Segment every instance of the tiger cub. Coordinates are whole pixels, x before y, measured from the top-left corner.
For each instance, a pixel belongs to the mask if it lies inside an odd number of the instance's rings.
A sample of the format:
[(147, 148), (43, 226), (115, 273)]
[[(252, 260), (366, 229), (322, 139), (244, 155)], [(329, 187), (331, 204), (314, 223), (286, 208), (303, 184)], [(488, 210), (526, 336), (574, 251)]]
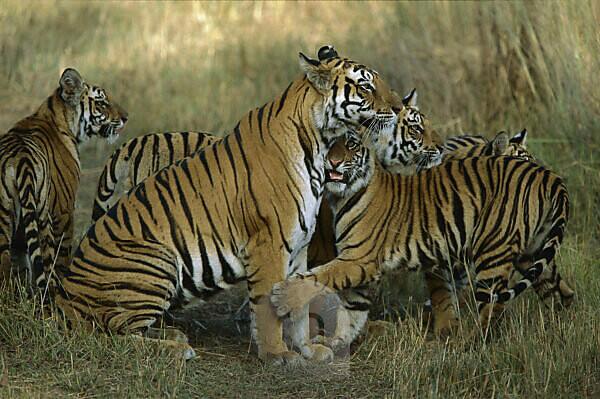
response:
[(223, 138), (208, 133), (191, 131), (189, 132), (171, 132), (147, 134), (133, 138), (120, 146), (109, 158), (104, 166), (98, 183), (97, 192), (93, 207), (92, 222), (94, 222), (114, 205), (120, 197), (143, 180), (175, 162), (187, 157), (212, 144)]
[(449, 138), (443, 143), (444, 155), (444, 161), (468, 158), (482, 156), (511, 156), (521, 158), (526, 160), (535, 161), (535, 158), (526, 147), (527, 130), (523, 129), (522, 131), (509, 138), (506, 132), (499, 132), (491, 141), (482, 136), (467, 135), (455, 136)]
[[(568, 193), (561, 178), (547, 169), (534, 163), (513, 157), (477, 157), (447, 162), (412, 176), (391, 174), (377, 164), (371, 152), (352, 137), (345, 140), (338, 140), (328, 155), (327, 174), (337, 179), (327, 184), (328, 196), (334, 215), (337, 258), (326, 264), (297, 275), (274, 285), (271, 299), (280, 317), (291, 314), (327, 289), (338, 291), (362, 287), (378, 278), (386, 271), (401, 268), (424, 271), (433, 306), (435, 332), (440, 335), (448, 335), (457, 321), (450, 283), (451, 267), (447, 259), (464, 259), (472, 271), (480, 323), (486, 329), (507, 303), (532, 284), (541, 299), (568, 306), (573, 300), (574, 292), (560, 276), (554, 263), (554, 257), (562, 240), (569, 213)], [(336, 331), (336, 336), (327, 343), (333, 347), (349, 343), (351, 331)], [(346, 311), (342, 318), (361, 317)]]
[(73, 233), (73, 217), (76, 195), (80, 179), (80, 163), (78, 144), (95, 135), (111, 140), (115, 139), (127, 121), (127, 114), (119, 105), (112, 101), (104, 89), (86, 83), (75, 69), (69, 68), (64, 71), (59, 81), (59, 87), (41, 105), (35, 113), (17, 122), (6, 134), (0, 135), (0, 168), (2, 172), (0, 188), (0, 275), (6, 277), (12, 273), (11, 262), (11, 252), (24, 251), (27, 262), (27, 278), (31, 288), (44, 286), (56, 256), (56, 266), (64, 268), (68, 264)]

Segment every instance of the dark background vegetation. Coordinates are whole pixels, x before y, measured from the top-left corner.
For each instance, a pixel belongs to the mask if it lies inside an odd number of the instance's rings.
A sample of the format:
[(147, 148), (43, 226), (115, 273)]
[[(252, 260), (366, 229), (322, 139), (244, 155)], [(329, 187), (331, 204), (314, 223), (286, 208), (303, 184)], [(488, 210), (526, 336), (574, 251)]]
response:
[[(246, 111), (275, 97), (299, 73), (297, 51), (312, 54), (322, 44), (334, 44), (340, 53), (373, 67), (401, 93), (417, 87), (420, 106), (442, 134), (516, 132), (526, 127), (530, 134), (529, 147), (544, 163), (565, 177), (571, 195), (572, 215), (559, 259), (561, 271), (577, 290), (577, 304), (559, 315), (543, 307), (534, 295), (528, 293), (511, 305), (499, 335), (490, 342), (465, 338), (472, 327), (471, 314), (463, 316), (465, 328), (447, 343), (428, 339), (416, 318), (407, 318), (388, 334), (362, 342), (353, 356), (328, 367), (290, 371), (264, 366), (248, 350), (248, 337), (217, 330), (197, 333), (199, 358), (185, 364), (168, 353), (125, 338), (62, 332), (58, 320), (38, 317), (36, 304), (5, 293), (0, 296), (0, 396), (49, 397), (179, 396), (390, 397), (520, 397), (590, 397), (600, 395), (599, 237), (600, 187), (600, 6), (597, 1), (448, 3), (164, 3), (37, 2), (1, 0), (0, 9), (0, 132), (35, 110), (56, 87), (62, 69), (75, 66), (89, 82), (104, 86), (129, 112), (131, 118), (120, 142), (143, 133), (172, 130), (202, 130), (226, 133)], [(87, 225), (100, 166), (117, 146), (93, 139), (81, 148), (83, 174), (77, 209), (77, 237)], [(410, 298), (409, 285), (401, 277), (387, 284), (388, 294)]]

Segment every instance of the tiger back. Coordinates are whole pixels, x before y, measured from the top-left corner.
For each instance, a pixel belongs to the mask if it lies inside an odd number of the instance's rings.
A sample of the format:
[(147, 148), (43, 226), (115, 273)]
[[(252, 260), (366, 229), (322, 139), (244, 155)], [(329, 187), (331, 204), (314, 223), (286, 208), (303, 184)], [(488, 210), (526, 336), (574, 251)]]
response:
[(105, 164), (99, 179), (96, 197), (94, 201), (92, 216), (92, 222), (94, 222), (114, 205), (120, 196), (127, 192), (146, 178), (154, 174), (163, 168), (172, 164), (220, 140), (220, 137), (208, 133), (188, 131), (190, 132), (171, 132), (147, 134), (133, 138), (120, 146), (109, 158)]
[[(323, 164), (328, 149), (347, 126), (355, 127), (374, 119), (379, 129), (371, 134), (377, 135), (395, 126), (396, 115), (393, 111), (397, 98), (374, 70), (350, 60), (340, 58), (330, 46), (319, 50), (319, 61), (300, 54), (300, 64), (305, 74), (292, 82), (275, 100), (247, 113), (228, 136), (208, 148), (160, 171), (142, 182), (122, 198), (89, 229), (75, 253), (74, 259), (61, 281), (63, 290), (55, 301), (73, 323), (117, 333), (137, 333), (149, 338), (163, 337), (186, 357), (194, 354), (180, 331), (176, 336), (152, 326), (175, 301), (189, 303), (230, 287), (242, 279), (247, 279), (253, 319), (253, 332), (261, 359), (279, 362), (297, 362), (299, 354), (288, 350), (282, 335), (282, 325), (268, 302), (268, 294), (275, 283), (306, 267), (306, 249), (315, 227), (317, 211), (325, 182)], [(291, 334), (293, 343), (304, 359), (331, 360), (331, 349), (311, 344), (308, 335), (308, 308), (299, 313)]]
[(77, 145), (95, 135), (113, 140), (123, 128), (127, 119), (127, 113), (111, 100), (104, 89), (87, 84), (75, 69), (66, 69), (60, 78), (59, 87), (38, 109), (35, 113), (19, 121), (5, 134), (0, 136), (0, 168), (3, 172), (0, 188), (0, 274), (5, 277), (16, 271), (11, 266), (11, 256), (21, 251), (25, 252), (29, 287), (44, 285), (56, 256), (56, 267), (66, 267), (69, 260), (73, 229), (73, 214), (76, 194), (80, 178), (80, 161)]

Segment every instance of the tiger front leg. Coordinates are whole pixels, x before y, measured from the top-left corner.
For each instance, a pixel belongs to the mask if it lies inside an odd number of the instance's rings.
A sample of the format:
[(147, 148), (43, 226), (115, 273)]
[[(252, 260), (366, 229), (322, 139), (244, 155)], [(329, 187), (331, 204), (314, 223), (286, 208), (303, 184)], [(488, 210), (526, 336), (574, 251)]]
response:
[(253, 323), (253, 329), (252, 334), (256, 341), (258, 349), (258, 355), (261, 360), (272, 362), (276, 364), (287, 364), (294, 365), (300, 363), (302, 358), (299, 354), (293, 351), (289, 351), (283, 339), (283, 324), (269, 303), (269, 296), (274, 284), (284, 279), (286, 275), (286, 270), (290, 260), (290, 256), (285, 250), (285, 246), (269, 235), (264, 238), (257, 234), (251, 241), (247, 247), (248, 259), (246, 270)]
[(381, 272), (374, 261), (363, 262), (359, 259), (350, 261), (338, 258), (322, 266), (315, 268), (308, 272), (298, 274), (284, 281), (276, 283), (273, 287), (271, 295), (271, 302), (274, 306), (279, 318), (299, 311), (313, 299), (321, 295), (337, 292), (349, 288), (357, 288), (378, 279)]
[(368, 320), (369, 309), (371, 305), (371, 301), (368, 287), (345, 290), (340, 293), (341, 302), (338, 300), (336, 304), (336, 318), (335, 331), (332, 337), (321, 335), (316, 336), (313, 341), (327, 346), (337, 353), (341, 353), (345, 350), (349, 350), (350, 346), (355, 339), (365, 330)]
[[(317, 362), (329, 362), (333, 360), (334, 354), (330, 348), (319, 343), (313, 343), (310, 338), (310, 333), (309, 306), (307, 303), (299, 312), (295, 312), (289, 321), (289, 331), (294, 347), (298, 349), (304, 358)], [(299, 272), (305, 272), (307, 268), (307, 248), (304, 248), (294, 260), (292, 264), (292, 270)]]

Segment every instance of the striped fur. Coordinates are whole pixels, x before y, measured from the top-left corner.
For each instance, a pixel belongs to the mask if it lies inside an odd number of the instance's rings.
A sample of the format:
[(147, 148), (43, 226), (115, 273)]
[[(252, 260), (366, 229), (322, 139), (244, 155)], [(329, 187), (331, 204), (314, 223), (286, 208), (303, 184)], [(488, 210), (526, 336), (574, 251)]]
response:
[[(282, 336), (282, 326), (269, 304), (268, 295), (274, 283), (306, 268), (306, 248), (313, 233), (324, 184), (324, 158), (333, 141), (349, 127), (368, 124), (375, 119), (377, 130), (384, 132), (395, 124), (396, 116), (392, 109), (399, 101), (375, 72), (364, 66), (334, 55), (314, 61), (300, 53), (300, 63), (305, 74), (292, 82), (284, 92), (273, 101), (247, 113), (227, 137), (202, 151), (162, 170), (142, 182), (121, 199), (89, 229), (75, 253), (74, 259), (62, 280), (63, 291), (55, 300), (68, 318), (89, 328), (93, 326), (116, 333), (139, 333), (149, 337), (163, 336), (161, 330), (152, 326), (174, 303), (187, 304), (228, 288), (241, 279), (247, 279), (253, 317), (253, 334), (257, 342), (259, 358), (280, 361), (297, 361), (298, 353), (288, 350)], [(292, 335), (293, 344), (306, 359), (323, 360), (332, 358), (331, 349), (309, 343), (307, 309), (295, 320)], [(193, 352), (183, 340), (169, 341), (187, 356)]]
[[(444, 151), (441, 140), (433, 130), (428, 119), (420, 111), (417, 105), (417, 93), (415, 89), (402, 99), (403, 105), (398, 114), (398, 128), (374, 138), (377, 150), (377, 157), (387, 171), (407, 175), (414, 174), (421, 170), (436, 166), (441, 162)], [(316, 232), (308, 249), (308, 268), (323, 264), (334, 259), (336, 255), (333, 228), (333, 216), (326, 196), (319, 210)], [(326, 176), (330, 187), (335, 187), (336, 183)], [(328, 157), (325, 165), (330, 168), (332, 160)], [(355, 138), (357, 134), (346, 132)]]
[(525, 129), (510, 138), (505, 132), (499, 132), (491, 141), (482, 136), (463, 135), (451, 137), (446, 140), (443, 145), (445, 161), (450, 160), (462, 159), (471, 157), (486, 156), (509, 156), (518, 157), (526, 160), (535, 161), (535, 157), (527, 150), (526, 144), (527, 130)]
[[(491, 141), (481, 136), (458, 136), (450, 137), (440, 147), (440, 139), (430, 126), (428, 119), (421, 112), (418, 117), (412, 114), (419, 112), (416, 103), (416, 94), (414, 90), (405, 100), (411, 99), (412, 107), (406, 103), (407, 112), (400, 117), (399, 124), (406, 127), (402, 131), (395, 134), (396, 138), (387, 148), (388, 157), (392, 158), (391, 153), (398, 159), (395, 173), (409, 175), (436, 165), (439, 158), (439, 151), (443, 151), (443, 162), (477, 156), (489, 156), (498, 155), (513, 156), (528, 160), (535, 159), (525, 146), (526, 130), (522, 131), (509, 140), (508, 135), (503, 132), (498, 133)], [(336, 342), (334, 337), (317, 337), (317, 341), (331, 344), (332, 346), (347, 345), (359, 335), (365, 324), (371, 303), (370, 296), (372, 292), (367, 289), (342, 291), (342, 303), (348, 312), (348, 317), (339, 321), (337, 329), (344, 332), (344, 339)], [(336, 258), (335, 238), (333, 228), (333, 215), (325, 196), (319, 211), (317, 229), (309, 247), (308, 264), (310, 269), (328, 262)], [(466, 270), (461, 263), (455, 261), (452, 271), (453, 293), (459, 294), (457, 298), (462, 304), (465, 300), (468, 277)], [(420, 121), (420, 125), (407, 130), (409, 120)], [(427, 309), (431, 309), (431, 298), (424, 303)], [(325, 166), (331, 170), (331, 159), (327, 158)], [(339, 337), (341, 333), (333, 336)], [(434, 155), (438, 150), (438, 156)]]
[(97, 192), (93, 207), (92, 222), (94, 222), (114, 205), (120, 197), (143, 180), (177, 161), (189, 156), (221, 139), (221, 137), (202, 132), (167, 132), (142, 135), (132, 139), (123, 144), (113, 153), (105, 164), (98, 183)]
[[(568, 195), (562, 179), (542, 166), (514, 157), (476, 157), (448, 162), (413, 176), (395, 175), (385, 171), (370, 156), (355, 157), (355, 151), (369, 153), (364, 147), (352, 152), (341, 139), (330, 152), (329, 158), (340, 158), (351, 164), (344, 185), (326, 186), (333, 193), (328, 197), (334, 213), (337, 259), (275, 285), (271, 299), (280, 316), (291, 313), (327, 288), (337, 291), (360, 287), (377, 280), (384, 271), (398, 268), (423, 269), (433, 304), (435, 333), (445, 335), (452, 329), (457, 319), (451, 294), (450, 277), (456, 259), (472, 267), (476, 301), (482, 326), (486, 328), (507, 302), (532, 285), (542, 300), (570, 305), (574, 293), (557, 272), (554, 257), (562, 240), (569, 211)], [(338, 342), (350, 339), (345, 331), (338, 331), (334, 340)], [(336, 172), (344, 165), (337, 162)], [(356, 303), (366, 303), (364, 297)]]
[(58, 254), (57, 267), (65, 267), (69, 261), (73, 227), (73, 213), (80, 176), (80, 163), (77, 144), (90, 136), (97, 135), (111, 139), (122, 129), (127, 119), (127, 113), (110, 100), (102, 88), (87, 85), (75, 69), (66, 69), (61, 77), (59, 88), (31, 115), (18, 122), (5, 134), (0, 136), (0, 168), (2, 172), (0, 190), (0, 260), (1, 274), (5, 277), (11, 273), (11, 252), (25, 251), (26, 255), (29, 284), (43, 286), (55, 255)]

